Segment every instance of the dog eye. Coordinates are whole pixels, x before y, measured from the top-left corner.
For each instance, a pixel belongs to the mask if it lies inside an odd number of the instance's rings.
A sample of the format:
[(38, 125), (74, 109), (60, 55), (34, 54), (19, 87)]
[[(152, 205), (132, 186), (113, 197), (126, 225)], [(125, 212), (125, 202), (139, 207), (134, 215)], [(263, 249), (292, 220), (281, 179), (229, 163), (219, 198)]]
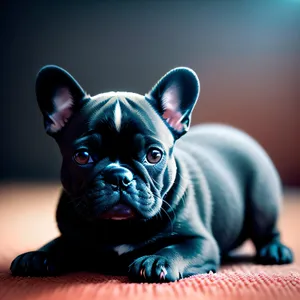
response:
[(77, 164), (81, 165), (85, 165), (91, 163), (93, 163), (94, 162), (92, 158), (88, 152), (86, 151), (80, 151), (76, 153), (75, 152), (74, 159), (75, 160)]
[(154, 148), (150, 148), (148, 152), (146, 157), (148, 162), (152, 164), (156, 164), (161, 160), (162, 156), (162, 151), (158, 149)]

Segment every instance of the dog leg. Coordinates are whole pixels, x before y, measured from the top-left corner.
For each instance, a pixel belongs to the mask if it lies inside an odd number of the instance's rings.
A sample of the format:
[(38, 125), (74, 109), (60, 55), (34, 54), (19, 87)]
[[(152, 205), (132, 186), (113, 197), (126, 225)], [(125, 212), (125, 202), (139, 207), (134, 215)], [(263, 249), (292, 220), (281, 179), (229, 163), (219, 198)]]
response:
[(218, 247), (216, 242), (212, 237), (206, 238), (199, 238), (187, 239), (182, 243), (166, 247), (155, 253), (154, 255), (144, 256), (137, 259), (129, 266), (129, 276), (132, 280), (141, 282), (169, 282), (193, 275), (203, 273), (207, 273), (211, 271), (216, 272), (219, 267), (220, 260)]
[(279, 178), (274, 170), (267, 168), (262, 168), (253, 181), (252, 192), (250, 202), (250, 236), (256, 248), (257, 255), (256, 256), (258, 264), (287, 264), (293, 262), (293, 253), (288, 247), (281, 243), (280, 234), (277, 228), (277, 222), (279, 215), (281, 204), (282, 195)]
[(11, 264), (10, 268), (12, 275), (17, 276), (55, 276), (72, 270), (74, 266), (74, 262), (71, 264), (72, 259), (70, 259), (72, 255), (71, 254), (72, 252), (69, 246), (62, 237), (58, 237), (44, 246), (38, 250), (24, 253), (16, 257)]

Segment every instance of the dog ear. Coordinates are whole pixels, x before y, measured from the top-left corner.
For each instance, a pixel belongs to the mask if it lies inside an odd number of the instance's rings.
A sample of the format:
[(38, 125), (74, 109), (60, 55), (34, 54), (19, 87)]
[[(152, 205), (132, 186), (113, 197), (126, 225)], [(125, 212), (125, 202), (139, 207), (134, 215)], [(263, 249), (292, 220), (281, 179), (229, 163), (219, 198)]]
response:
[(188, 68), (180, 67), (172, 70), (165, 74), (145, 97), (161, 112), (162, 118), (166, 121), (173, 134), (176, 139), (185, 134), (189, 129), (191, 121), (191, 114), (196, 103), (200, 92), (200, 82), (195, 72)]
[(65, 70), (57, 66), (51, 65), (47, 65), (40, 70), (37, 76), (36, 83), (36, 95), (39, 107), (44, 117), (44, 124), (46, 132), (50, 135), (53, 135), (61, 130), (69, 120), (74, 112), (75, 108), (86, 95), (86, 94), (77, 81)]

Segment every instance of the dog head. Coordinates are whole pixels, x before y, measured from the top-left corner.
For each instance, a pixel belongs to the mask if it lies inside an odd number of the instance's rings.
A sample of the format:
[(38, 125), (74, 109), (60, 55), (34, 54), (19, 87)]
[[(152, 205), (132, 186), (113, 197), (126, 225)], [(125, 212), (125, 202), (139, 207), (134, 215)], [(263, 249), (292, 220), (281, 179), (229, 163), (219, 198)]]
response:
[(134, 93), (122, 92), (107, 92), (92, 97), (87, 94), (80, 85), (68, 72), (57, 66), (45, 66), (38, 74), (36, 82), (36, 93), (39, 107), (44, 117), (44, 125), (46, 132), (54, 138), (58, 144), (62, 155), (61, 179), (63, 187), (76, 211), (85, 218), (92, 221), (102, 219), (123, 220), (132, 218), (151, 219), (160, 212), (164, 198), (172, 186), (176, 176), (176, 164), (173, 153), (173, 148), (176, 141), (188, 131), (191, 121), (191, 114), (199, 95), (200, 86), (197, 76), (191, 69), (181, 67), (170, 71), (162, 77), (146, 96)]

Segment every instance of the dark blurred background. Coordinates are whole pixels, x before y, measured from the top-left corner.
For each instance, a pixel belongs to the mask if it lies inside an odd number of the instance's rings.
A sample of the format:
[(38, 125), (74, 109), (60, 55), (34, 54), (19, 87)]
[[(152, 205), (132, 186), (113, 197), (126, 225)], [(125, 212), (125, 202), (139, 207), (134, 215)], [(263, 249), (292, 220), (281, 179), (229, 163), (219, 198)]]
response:
[(36, 73), (44, 64), (57, 64), (68, 70), (91, 95), (110, 90), (123, 90), (141, 93), (147, 92), (156, 81), (172, 67), (187, 66), (196, 70), (201, 82), (201, 96), (193, 116), (193, 124), (204, 122), (222, 122), (241, 128), (256, 138), (269, 153), (279, 171), (285, 186), (300, 186), (300, 0), (244, 1), (54, 1), (0, 1), (0, 64), (0, 88), (1, 166), (0, 181), (55, 181), (59, 180), (60, 160), (59, 151), (54, 141), (44, 133), (41, 116), (36, 103), (34, 90)]

